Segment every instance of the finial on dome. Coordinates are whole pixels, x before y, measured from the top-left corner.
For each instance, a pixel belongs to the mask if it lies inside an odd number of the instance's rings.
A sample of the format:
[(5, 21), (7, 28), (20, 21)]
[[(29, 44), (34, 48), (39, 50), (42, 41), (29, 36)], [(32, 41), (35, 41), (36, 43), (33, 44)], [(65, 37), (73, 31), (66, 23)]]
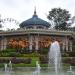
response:
[(33, 17), (38, 17), (36, 13), (36, 8), (35, 6), (34, 11)]
[(36, 6), (34, 10), (34, 15), (36, 15)]

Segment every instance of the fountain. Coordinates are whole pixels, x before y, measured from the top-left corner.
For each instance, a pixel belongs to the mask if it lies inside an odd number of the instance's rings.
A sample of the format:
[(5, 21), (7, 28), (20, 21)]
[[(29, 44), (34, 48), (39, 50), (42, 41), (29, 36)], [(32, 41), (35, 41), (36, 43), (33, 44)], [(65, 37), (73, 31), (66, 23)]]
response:
[(70, 75), (74, 75), (75, 73), (72, 69), (72, 66), (70, 66), (69, 70), (66, 72)]
[(10, 60), (9, 62), (9, 70), (11, 73), (12, 69), (12, 64)]
[(70, 66), (70, 71), (72, 71), (72, 66)]
[(7, 64), (4, 64), (4, 70), (6, 74), (7, 71)]
[(61, 63), (61, 59), (60, 46), (58, 42), (59, 41), (55, 41), (51, 44), (49, 54), (49, 62), (48, 66), (49, 70), (52, 66), (52, 68), (55, 73), (54, 75), (59, 75), (57, 74), (61, 73), (62, 68)]
[(39, 63), (38, 62), (37, 60), (36, 62), (36, 69), (34, 73), (37, 75), (40, 75), (40, 70), (41, 68)]
[[(71, 65), (68, 71), (63, 72), (63, 69), (62, 69), (62, 62), (61, 62), (61, 52), (60, 52), (60, 46), (59, 44), (58, 41), (55, 41), (51, 44), (51, 46), (50, 46), (50, 50), (49, 50), (49, 62), (48, 62), (48, 71), (47, 71), (47, 68), (45, 70), (41, 70), (40, 64), (39, 64), (39, 61), (36, 61), (36, 67), (35, 68), (37, 68), (35, 69), (35, 72), (33, 71), (34, 69), (32, 70), (32, 68), (30, 70), (28, 70), (28, 73), (27, 70), (23, 70), (23, 71), (21, 69), (20, 70), (18, 69), (18, 70), (12, 72), (12, 64), (11, 61), (9, 62), (8, 67), (7, 64), (4, 64), (5, 67), (5, 73), (2, 72), (2, 74), (0, 73), (2, 75), (75, 75), (75, 72), (73, 70)], [(18, 73), (18, 72), (20, 72)], [(42, 72), (40, 73), (40, 72)], [(41, 71), (40, 71), (41, 70)]]
[(12, 75), (12, 64), (10, 60), (9, 63), (10, 64), (4, 64), (4, 67), (5, 75)]

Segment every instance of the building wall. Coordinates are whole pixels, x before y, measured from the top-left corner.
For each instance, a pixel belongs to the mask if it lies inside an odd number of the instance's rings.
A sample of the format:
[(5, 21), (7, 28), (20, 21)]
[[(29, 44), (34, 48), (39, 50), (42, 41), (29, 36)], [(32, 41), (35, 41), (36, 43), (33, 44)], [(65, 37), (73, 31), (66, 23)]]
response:
[(59, 43), (60, 43), (61, 49), (63, 51), (72, 51), (72, 40), (69, 40), (69, 37), (63, 36), (65, 37), (60, 36), (56, 36), (44, 35), (37, 35), (33, 34), (33, 35), (28, 34), (30, 35), (26, 35), (20, 36), (22, 35), (18, 36), (14, 36), (6, 37), (1, 37), (0, 42), (0, 49), (2, 50), (6, 50), (4, 49), (9, 48), (22, 49), (35, 50), (36, 50), (36, 51), (41, 49), (48, 48), (49, 48), (52, 41), (52, 38), (56, 38)]

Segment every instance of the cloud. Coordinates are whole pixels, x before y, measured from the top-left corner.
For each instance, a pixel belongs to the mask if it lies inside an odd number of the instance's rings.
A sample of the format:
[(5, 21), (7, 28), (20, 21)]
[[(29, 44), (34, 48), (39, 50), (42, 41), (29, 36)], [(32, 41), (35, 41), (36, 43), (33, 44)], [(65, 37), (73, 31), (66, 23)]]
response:
[[(37, 10), (37, 15), (43, 19), (47, 20), (46, 15), (48, 12), (49, 11), (53, 8), (60, 7), (64, 9), (65, 9), (69, 10), (72, 15), (74, 15), (75, 7), (74, 9), (75, 4), (75, 0), (0, 0), (0, 13), (2, 16), (2, 18), (13, 18), (19, 21), (20, 22), (21, 22), (27, 19), (32, 17), (34, 10), (35, 5)], [(10, 25), (9, 26), (10, 28)], [(15, 28), (15, 25), (14, 26)]]

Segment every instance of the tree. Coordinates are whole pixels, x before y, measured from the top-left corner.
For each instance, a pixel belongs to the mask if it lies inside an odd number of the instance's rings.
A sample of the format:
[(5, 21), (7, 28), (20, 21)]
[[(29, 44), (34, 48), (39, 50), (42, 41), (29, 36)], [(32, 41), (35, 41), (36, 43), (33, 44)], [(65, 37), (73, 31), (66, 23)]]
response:
[(72, 26), (72, 31), (75, 31), (75, 25), (73, 28)]
[(50, 11), (49, 12), (49, 13), (47, 17), (49, 20), (53, 22), (55, 29), (64, 30), (66, 30), (70, 25), (71, 27), (71, 24), (67, 22), (70, 20), (70, 16), (69, 11), (68, 11), (64, 9), (58, 8), (54, 8)]

